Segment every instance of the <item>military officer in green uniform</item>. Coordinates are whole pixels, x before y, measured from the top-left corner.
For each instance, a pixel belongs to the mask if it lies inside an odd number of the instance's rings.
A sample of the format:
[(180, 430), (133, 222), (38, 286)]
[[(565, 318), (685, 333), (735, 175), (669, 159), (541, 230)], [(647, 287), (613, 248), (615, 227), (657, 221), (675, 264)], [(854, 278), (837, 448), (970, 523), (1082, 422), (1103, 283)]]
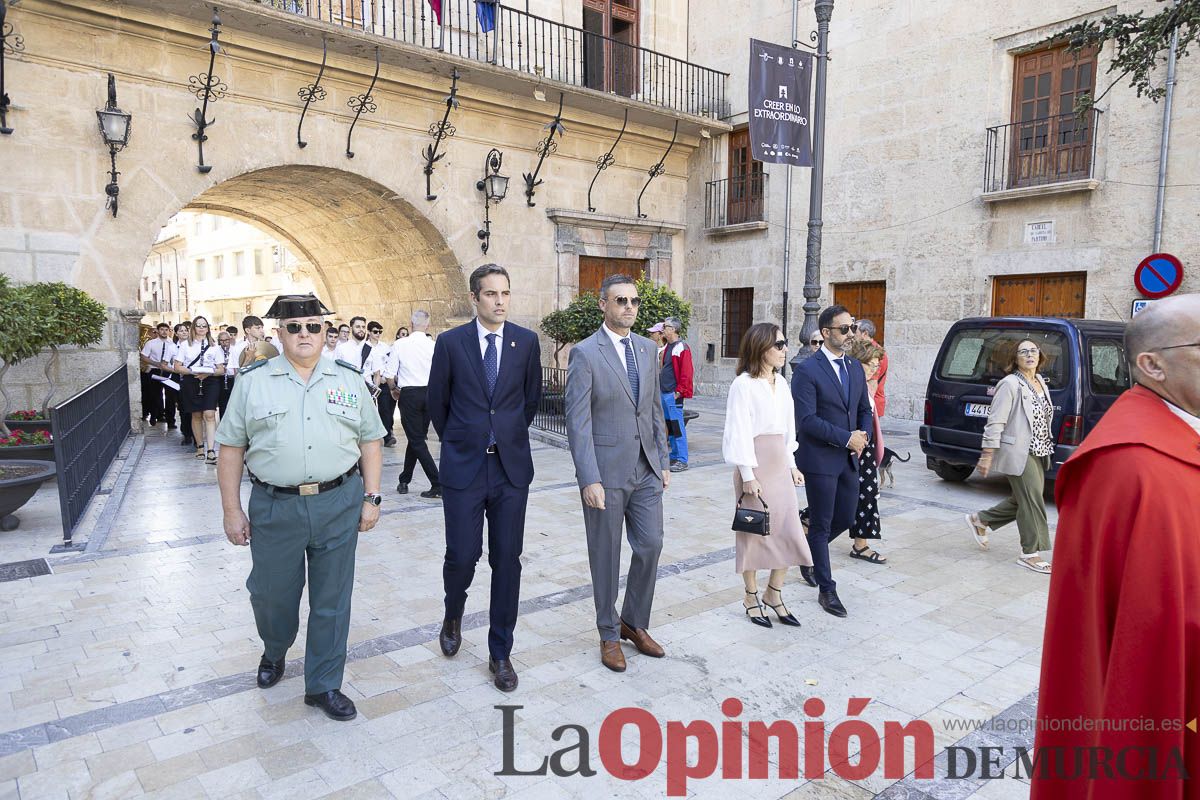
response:
[[(256, 680), (262, 689), (275, 685), (283, 675), (287, 651), (297, 637), (299, 605), (308, 572), (309, 612), (305, 658), (305, 704), (318, 707), (334, 720), (350, 720), (356, 716), (355, 704), (340, 691), (344, 671), (358, 533), (372, 530), (379, 516), (383, 428), (360, 371), (348, 363), (321, 357), (324, 340), (323, 317), (332, 313), (313, 295), (280, 295), (265, 316), (279, 320), (277, 335), (283, 353), (242, 370), (215, 438), (221, 446), (217, 469), (226, 536), (233, 545), (250, 545), (252, 566), (247, 583), (258, 632), (265, 645)], [(244, 465), (253, 483), (247, 515), (241, 507), (240, 486)]]

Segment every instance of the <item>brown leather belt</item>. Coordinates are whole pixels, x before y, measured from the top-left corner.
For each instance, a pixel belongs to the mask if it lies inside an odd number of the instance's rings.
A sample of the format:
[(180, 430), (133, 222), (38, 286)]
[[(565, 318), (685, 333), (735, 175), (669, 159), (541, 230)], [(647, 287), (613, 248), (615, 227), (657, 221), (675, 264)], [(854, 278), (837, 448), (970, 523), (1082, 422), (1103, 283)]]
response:
[(252, 483), (280, 493), (305, 496), (312, 496), (341, 486), (347, 478), (354, 474), (358, 468), (357, 463), (342, 475), (329, 481), (317, 483), (307, 483), (296, 486), (281, 487), (266, 483), (257, 478), (253, 473), (248, 473)]

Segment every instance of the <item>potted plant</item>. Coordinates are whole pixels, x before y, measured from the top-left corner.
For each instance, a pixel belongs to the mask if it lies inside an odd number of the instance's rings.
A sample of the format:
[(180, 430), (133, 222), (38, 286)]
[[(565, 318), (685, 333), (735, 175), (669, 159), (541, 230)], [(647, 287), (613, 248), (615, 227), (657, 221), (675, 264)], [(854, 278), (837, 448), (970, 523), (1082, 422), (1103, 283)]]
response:
[(23, 460), (32, 459), (54, 461), (54, 448), (51, 432), (47, 429), (32, 431), (17, 430), (12, 432), (7, 436), (0, 434), (0, 461)]
[(0, 274), (0, 436), (7, 436), (12, 432), (7, 422), (10, 399), (3, 379), (10, 367), (33, 357), (48, 348), (52, 351), (46, 367), (48, 389), (40, 410), (42, 424), (36, 430), (49, 429), (49, 405), (56, 388), (52, 375), (58, 359), (58, 347), (65, 345), (86, 346), (100, 341), (106, 318), (105, 307), (84, 292), (60, 282), (14, 285), (4, 276)]
[(10, 531), (18, 528), (19, 520), (13, 514), (25, 504), (36, 492), (42, 483), (55, 476), (56, 466), (52, 461), (15, 460), (0, 462), (0, 531)]
[(11, 432), (21, 430), (30, 431), (46, 429), (50, 429), (50, 422), (47, 415), (36, 409), (10, 411), (4, 420), (5, 424)]

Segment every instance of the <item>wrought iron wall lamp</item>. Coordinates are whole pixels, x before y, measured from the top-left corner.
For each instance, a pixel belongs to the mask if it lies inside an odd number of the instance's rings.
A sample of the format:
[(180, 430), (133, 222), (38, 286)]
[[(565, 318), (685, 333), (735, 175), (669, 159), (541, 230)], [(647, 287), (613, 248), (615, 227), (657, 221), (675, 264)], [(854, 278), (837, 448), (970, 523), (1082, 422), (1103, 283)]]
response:
[(490, 205), (502, 201), (506, 195), (509, 178), (500, 174), (503, 155), (498, 149), (492, 148), (488, 153), (485, 159), (485, 167), (483, 179), (477, 182), (476, 187), (484, 196), (484, 203), (485, 215), (483, 226), (476, 234), (481, 241), (481, 249), (484, 254), (488, 252), (491, 233), (490, 226)]
[(11, 103), (5, 87), (5, 54), (15, 55), (25, 49), (23, 38), (14, 33), (12, 24), (6, 21), (7, 11), (7, 0), (0, 0), (0, 134), (11, 135), (14, 129), (7, 125), (7, 116)]
[(116, 105), (116, 88), (114, 74), (108, 73), (108, 98), (104, 110), (97, 110), (98, 126), (104, 142), (109, 148), (111, 161), (110, 180), (105, 189), (108, 198), (106, 208), (110, 208), (114, 217), (118, 214), (118, 197), (119, 193), (118, 180), (119, 173), (116, 168), (116, 154), (125, 148), (128, 143), (131, 127), (131, 114), (123, 111)]

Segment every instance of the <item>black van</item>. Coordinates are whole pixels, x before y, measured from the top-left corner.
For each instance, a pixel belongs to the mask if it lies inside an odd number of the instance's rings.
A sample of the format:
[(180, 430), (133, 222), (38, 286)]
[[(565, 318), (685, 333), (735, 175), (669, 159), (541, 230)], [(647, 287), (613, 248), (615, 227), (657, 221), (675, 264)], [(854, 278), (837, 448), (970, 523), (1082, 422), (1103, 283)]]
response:
[(1021, 317), (981, 317), (961, 320), (953, 325), (945, 337), (932, 370), (925, 401), (924, 424), (920, 429), (920, 443), (930, 469), (946, 481), (964, 481), (971, 475), (981, 452), (981, 437), (997, 382), (1006, 375), (1005, 368), (1020, 340), (1036, 341), (1047, 358), (1041, 372), (1048, 384), (1055, 409), (1052, 432), (1057, 443), (1047, 478), (1052, 480), (1061, 464), (1068, 458), (1118, 396), (1130, 386), (1123, 345), (1124, 323), (1076, 319)]

